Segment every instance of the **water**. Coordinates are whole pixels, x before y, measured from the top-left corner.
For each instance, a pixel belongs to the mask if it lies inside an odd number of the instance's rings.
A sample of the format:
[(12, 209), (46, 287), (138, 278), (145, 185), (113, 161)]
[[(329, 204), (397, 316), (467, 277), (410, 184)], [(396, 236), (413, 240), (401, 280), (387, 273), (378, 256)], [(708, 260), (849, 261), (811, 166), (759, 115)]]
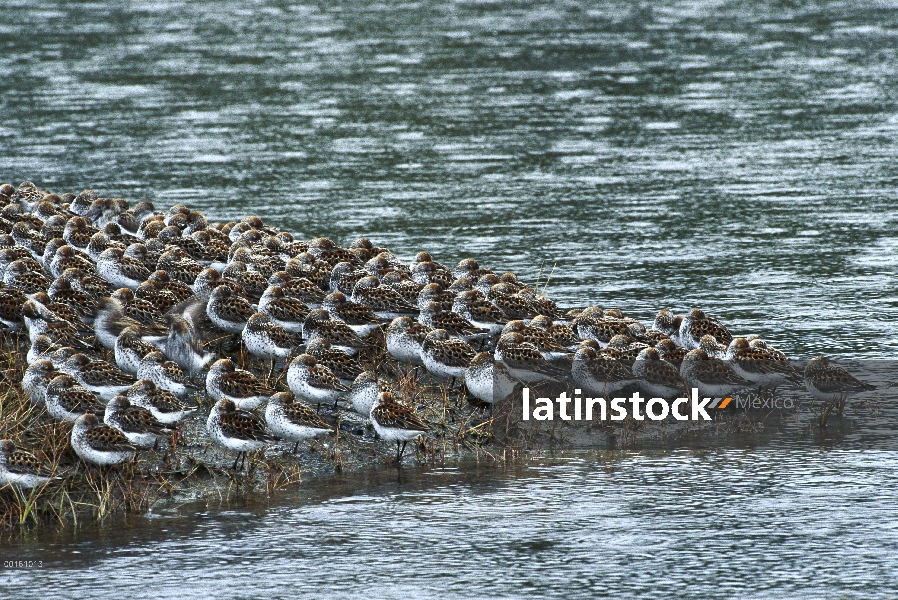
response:
[[(515, 271), (530, 283), (552, 270), (548, 293), (564, 305), (600, 304), (649, 320), (657, 309), (702, 307), (743, 334), (759, 333), (797, 358), (817, 354), (872, 359), (891, 357), (898, 345), (894, 275), (898, 259), (896, 180), (898, 11), (889, 3), (599, 3), (567, 2), (336, 3), (241, 2), (59, 3), (0, 2), (0, 180), (29, 180), (55, 192), (93, 188), (103, 194), (153, 200), (159, 207), (181, 201), (221, 221), (254, 213), (305, 238), (326, 235), (344, 244), (362, 234), (406, 257), (425, 249), (447, 264), (469, 255), (494, 269)], [(756, 459), (726, 455), (711, 471), (674, 457), (626, 460), (607, 477), (581, 465), (555, 465), (558, 474), (487, 476), (486, 491), (462, 475), (449, 483), (425, 471), (418, 488), (359, 487), (371, 504), (309, 498), (247, 515), (224, 512), (209, 517), (221, 530), (186, 517), (177, 532), (189, 536), (191, 559), (213, 574), (252, 551), (270, 557), (313, 541), (317, 530), (366, 541), (312, 547), (289, 574), (305, 582), (333, 582), (337, 571), (345, 595), (385, 595), (515, 595), (539, 591), (565, 595), (576, 579), (550, 580), (548, 570), (576, 573), (609, 593), (653, 589), (686, 594), (679, 565), (688, 565), (695, 595), (803, 595), (874, 594), (894, 581), (892, 457), (793, 453)], [(161, 561), (182, 542), (155, 535), (144, 550), (125, 539), (84, 532), (68, 543), (104, 548), (114, 557), (79, 579), (84, 584), (116, 567), (118, 587), (142, 579), (126, 570)], [(756, 513), (719, 502), (766, 479), (775, 487)], [(267, 537), (222, 550), (222, 535), (250, 524)], [(511, 547), (532, 535), (553, 543), (525, 553)], [(518, 499), (535, 497), (546, 503), (545, 513), (517, 510)], [(44, 573), (4, 575), (14, 582), (47, 580)], [(229, 577), (257, 586), (250, 574), (232, 566)], [(394, 532), (389, 516), (423, 533)], [(640, 575), (624, 579), (616, 566), (625, 562)], [(406, 564), (403, 577), (376, 572)], [(864, 498), (846, 506), (847, 488)], [(579, 528), (559, 520), (570, 509)]]

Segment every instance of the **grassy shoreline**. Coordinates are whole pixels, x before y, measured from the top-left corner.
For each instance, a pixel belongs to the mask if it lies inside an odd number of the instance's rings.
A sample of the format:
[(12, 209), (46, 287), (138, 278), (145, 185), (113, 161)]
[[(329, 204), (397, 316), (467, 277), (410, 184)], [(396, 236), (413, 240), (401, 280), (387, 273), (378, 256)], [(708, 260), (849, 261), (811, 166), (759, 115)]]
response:
[[(167, 440), (160, 440), (158, 449), (139, 452), (133, 461), (111, 468), (88, 466), (76, 456), (69, 443), (72, 424), (54, 421), (43, 407), (34, 406), (20, 386), (26, 365), (27, 336), (4, 336), (0, 356), (0, 437), (14, 440), (18, 446), (48, 460), (59, 477), (22, 494), (10, 486), (0, 489), (0, 529), (76, 522), (80, 519), (100, 519), (116, 513), (145, 513), (162, 500), (213, 497), (225, 498), (236, 494), (259, 493), (269, 497), (310, 477), (320, 477), (373, 464), (391, 465), (393, 447), (375, 440), (366, 419), (346, 409), (322, 407), (321, 416), (336, 429), (334, 434), (302, 445), (298, 456), (292, 455), (292, 443), (279, 443), (249, 455), (247, 466), (236, 472), (231, 469), (234, 455), (214, 445), (206, 432), (206, 418), (212, 403), (201, 391), (192, 398), (200, 408)], [(465, 452), (480, 452), (481, 446), (493, 439), (488, 415), (482, 406), (469, 403), (462, 389), (450, 389), (434, 380), (419, 381), (420, 370), (411, 373), (388, 360), (382, 345), (363, 353), (359, 358), (365, 367), (375, 372), (416, 409), (432, 428), (430, 435), (413, 444), (412, 460), (432, 462)], [(268, 383), (277, 390), (287, 390), (284, 372), (275, 373)], [(256, 373), (265, 373), (264, 366), (258, 363)]]

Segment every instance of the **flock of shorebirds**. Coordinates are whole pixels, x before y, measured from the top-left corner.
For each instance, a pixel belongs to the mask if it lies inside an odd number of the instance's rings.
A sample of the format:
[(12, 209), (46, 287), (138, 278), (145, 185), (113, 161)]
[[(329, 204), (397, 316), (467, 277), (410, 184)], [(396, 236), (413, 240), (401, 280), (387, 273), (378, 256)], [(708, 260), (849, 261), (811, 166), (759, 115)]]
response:
[[(408, 263), (362, 237), (344, 249), (325, 237), (302, 242), (252, 216), (232, 223), (208, 223), (204, 215), (181, 204), (159, 213), (149, 201), (130, 205), (121, 198), (100, 198), (92, 191), (55, 195), (28, 183), (0, 186), (0, 321), (5, 332), (27, 336), (27, 367), (21, 384), (25, 394), (55, 420), (72, 422), (71, 447), (84, 462), (107, 466), (130, 460), (140, 450), (152, 448), (198, 409), (185, 401), (202, 390), (215, 402), (205, 423), (210, 438), (238, 456), (280, 441), (295, 443), (334, 430), (319, 414), (320, 406), (346, 400), (350, 408), (368, 417), (379, 438), (396, 443), (398, 464), (407, 442), (428, 431), (428, 425), (357, 359), (358, 351), (380, 344), (397, 363), (421, 367), (435, 378), (464, 383), (467, 393), (491, 405), (523, 385), (547, 380), (570, 381), (588, 393), (608, 396), (629, 387), (669, 399), (693, 385), (704, 395), (723, 396), (743, 388), (770, 388), (801, 380), (816, 398), (831, 400), (872, 388), (819, 356), (799, 372), (783, 353), (756, 337), (734, 337), (721, 322), (696, 309), (681, 317), (661, 309), (650, 327), (613, 309), (590, 308), (565, 312), (511, 273), (497, 274), (469, 258), (449, 269), (421, 251)], [(45, 460), (0, 439), (0, 481), (27, 489), (53, 476)], [(271, 388), (265, 373), (286, 365), (287, 392)], [(244, 361), (219, 356), (229, 344), (230, 356), (252, 354), (264, 368), (246, 371)]]

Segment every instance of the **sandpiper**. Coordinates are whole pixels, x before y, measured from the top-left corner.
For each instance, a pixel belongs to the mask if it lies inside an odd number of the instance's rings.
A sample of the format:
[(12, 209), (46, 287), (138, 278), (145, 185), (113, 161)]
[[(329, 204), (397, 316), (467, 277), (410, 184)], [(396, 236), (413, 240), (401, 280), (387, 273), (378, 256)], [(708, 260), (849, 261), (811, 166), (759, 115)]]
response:
[(417, 365), (424, 365), (422, 354), (424, 338), (431, 332), (431, 328), (417, 322), (408, 317), (396, 317), (387, 328), (385, 334), (387, 350), (395, 359), (402, 363)]
[(409, 304), (417, 307), (418, 297), (423, 286), (413, 281), (406, 275), (400, 272), (392, 271), (384, 276), (381, 280), (381, 284), (389, 287), (395, 291)]
[(820, 355), (808, 361), (804, 371), (804, 380), (807, 390), (817, 399), (826, 402), (831, 402), (843, 400), (850, 394), (874, 390), (876, 387), (859, 380), (852, 375), (844, 368), (831, 364), (829, 360)]
[(750, 341), (742, 337), (737, 337), (732, 341), (727, 349), (725, 359), (739, 376), (753, 383), (761, 389), (768, 389), (775, 388), (787, 382), (797, 383), (802, 381), (801, 373), (780, 353), (770, 351), (761, 347), (752, 347)]
[(282, 270), (271, 275), (268, 281), (269, 285), (277, 285), (282, 288), (286, 295), (300, 300), (311, 308), (318, 308), (323, 300), (325, 295), (324, 291), (317, 285), (311, 281), (303, 277), (292, 277)]
[(395, 464), (400, 465), (407, 442), (416, 439), (431, 429), (417, 414), (414, 409), (398, 402), (391, 392), (381, 392), (377, 397), (370, 413), (371, 422), (376, 432), (384, 441), (391, 442), (395, 441), (397, 446), (397, 453), (395, 459)]
[(638, 380), (624, 362), (616, 358), (611, 358), (586, 345), (582, 345), (576, 352), (573, 359), (571, 375), (577, 385), (588, 392), (603, 397), (608, 397), (630, 385), (636, 384)]
[(40, 458), (29, 452), (17, 448), (12, 440), (4, 439), (0, 441), (0, 488), (9, 485), (22, 490), (36, 487), (42, 485), (57, 477), (55, 468), (49, 461)]
[(398, 292), (387, 286), (381, 285), (376, 277), (368, 276), (358, 280), (352, 291), (352, 301), (368, 306), (373, 311), (375, 315), (383, 319), (392, 319), (400, 316), (417, 314), (418, 310), (415, 306), (407, 302)]
[(258, 311), (267, 315), (271, 321), (291, 333), (301, 334), (303, 324), (308, 315), (310, 309), (305, 303), (298, 299), (287, 295), (279, 285), (269, 285), (261, 296), (258, 306)]
[(110, 297), (118, 301), (122, 308), (124, 316), (132, 319), (144, 326), (158, 328), (162, 328), (164, 320), (161, 312), (156, 308), (154, 304), (144, 299), (136, 297), (133, 291), (128, 288), (120, 288), (112, 293)]
[(682, 361), (688, 351), (685, 348), (679, 347), (675, 344), (671, 338), (660, 340), (655, 346), (655, 347), (659, 354), (660, 358), (669, 362), (675, 366), (679, 370)]
[(508, 323), (508, 319), (500, 309), (485, 299), (481, 293), (475, 290), (469, 290), (461, 293), (456, 297), (451, 309), (453, 313), (458, 314), (466, 319), (475, 327), (487, 330), (491, 336), (501, 332), (504, 326)]
[(247, 349), (251, 354), (274, 364), (284, 361), (296, 348), (300, 343), (292, 334), (276, 323), (272, 322), (265, 313), (255, 313), (248, 321), (242, 332), (242, 339)]
[(421, 356), (424, 365), (428, 372), (437, 377), (448, 379), (452, 382), (456, 379), (463, 378), (466, 370), (475, 355), (474, 349), (465, 341), (456, 337), (451, 337), (445, 329), (433, 329), (425, 338), (422, 345)]
[(158, 437), (171, 431), (153, 415), (149, 409), (131, 404), (125, 396), (117, 396), (106, 405), (103, 422), (120, 430), (136, 447), (146, 449), (155, 447)]
[(190, 287), (194, 294), (201, 298), (208, 299), (212, 292), (220, 283), (222, 278), (221, 274), (217, 270), (210, 268), (205, 268), (199, 273)]
[(639, 385), (641, 390), (652, 398), (656, 397), (670, 399), (687, 395), (686, 385), (681, 376), (679, 370), (670, 363), (661, 359), (657, 350), (653, 348), (646, 348), (641, 351), (634, 362), (632, 367), (633, 375), (639, 379)]
[(29, 340), (32, 344), (40, 335), (45, 335), (58, 345), (66, 345), (83, 349), (87, 349), (91, 347), (83, 338), (71, 323), (63, 320), (40, 303), (33, 300), (28, 300), (23, 304), (22, 313), (24, 322), (29, 334)]
[(321, 338), (313, 338), (307, 345), (305, 352), (315, 358), (317, 362), (329, 368), (340, 381), (346, 383), (353, 381), (364, 369), (360, 363), (347, 353), (342, 350), (333, 347), (325, 340)]
[(60, 373), (52, 363), (51, 361), (44, 359), (39, 359), (29, 365), (25, 371), (22, 381), (22, 386), (23, 390), (33, 404), (40, 406), (45, 405), (47, 387), (52, 379)]
[(570, 374), (569, 368), (564, 367), (564, 363), (548, 362), (536, 346), (525, 341), (520, 333), (509, 333), (501, 336), (496, 345), (494, 357), (505, 365), (511, 376), (525, 383), (534, 383), (550, 379), (561, 381)]
[(327, 403), (332, 403), (336, 406), (337, 400), (351, 390), (347, 387), (341, 384), (331, 370), (322, 364), (318, 364), (314, 357), (307, 354), (302, 354), (293, 359), (289, 365), (286, 378), (288, 386), (296, 397), (318, 404)]
[(56, 420), (69, 422), (73, 421), (83, 414), (93, 412), (100, 414), (105, 410), (105, 406), (94, 393), (78, 384), (74, 378), (66, 374), (58, 374), (50, 380), (45, 393), (46, 404), (48, 413)]
[(434, 262), (429, 261), (427, 262), (421, 262), (415, 265), (411, 272), (412, 279), (419, 284), (426, 285), (433, 283), (438, 283), (444, 288), (449, 286), (455, 278), (449, 271)]
[(357, 269), (350, 262), (341, 262), (334, 266), (330, 274), (329, 283), (329, 291), (334, 292), (338, 291), (346, 295), (351, 295), (355, 285), (358, 281), (369, 275), (365, 270)]
[(197, 408), (189, 408), (172, 393), (156, 386), (150, 379), (140, 379), (131, 386), (124, 395), (132, 405), (148, 409), (157, 420), (166, 425), (176, 424), (194, 412)]
[(98, 300), (98, 311), (93, 324), (96, 338), (107, 349), (114, 350), (117, 339), (123, 330), (129, 327), (135, 327), (141, 334), (142, 340), (158, 347), (162, 347), (169, 333), (164, 326), (143, 324), (125, 315), (121, 303), (113, 298), (105, 297)]
[(58, 247), (46, 266), (48, 271), (55, 277), (59, 277), (67, 268), (76, 268), (81, 269), (87, 272), (95, 272), (96, 268), (88, 256), (83, 254), (72, 246), (66, 245)]
[(491, 287), (487, 294), (487, 299), (495, 305), (510, 319), (519, 319), (528, 321), (539, 314), (537, 310), (528, 299), (515, 292), (512, 292), (512, 288), (506, 283), (500, 283)]
[(341, 349), (351, 355), (355, 354), (361, 349), (369, 347), (372, 345), (361, 339), (356, 332), (343, 322), (331, 319), (328, 311), (324, 309), (315, 309), (310, 312), (303, 325), (302, 335), (305, 340), (310, 340), (316, 337), (320, 337), (329, 343), (335, 348)]
[(495, 361), (492, 352), (480, 352), (474, 356), (464, 374), (465, 387), (474, 396), (480, 400), (491, 405), (507, 398), (520, 386), (520, 382), (513, 378), (502, 363)]
[(102, 466), (109, 466), (121, 463), (132, 458), (137, 450), (136, 446), (132, 444), (126, 435), (114, 427), (101, 423), (93, 413), (88, 413), (78, 417), (75, 421), (70, 440), (71, 445), (76, 454), (84, 461)]
[(701, 396), (714, 398), (721, 397), (726, 397), (743, 388), (750, 387), (753, 383), (738, 375), (733, 369), (731, 363), (708, 355), (704, 350), (695, 349), (688, 352), (681, 363), (680, 374), (690, 387), (697, 388)]
[(102, 402), (107, 402), (124, 391), (134, 383), (134, 378), (117, 367), (103, 360), (93, 359), (86, 355), (78, 353), (70, 357), (65, 364), (65, 370), (73, 376), (77, 382), (98, 396)]
[(546, 359), (551, 361), (560, 360), (566, 358), (570, 353), (567, 347), (563, 346), (550, 337), (546, 331), (528, 326), (523, 320), (512, 320), (507, 323), (500, 332), (504, 335), (510, 333), (516, 333), (520, 334), (524, 341), (535, 346)]
[(7, 266), (3, 274), (3, 283), (7, 286), (15, 287), (28, 294), (40, 291), (47, 291), (51, 283), (51, 281), (32, 265), (22, 259), (14, 261)]
[(163, 353), (159, 351), (154, 351), (144, 356), (138, 366), (137, 379), (150, 379), (156, 386), (169, 391), (182, 400), (189, 394), (200, 388), (191, 382), (177, 363), (167, 360)]
[(190, 319), (178, 314), (169, 313), (165, 316), (169, 327), (169, 334), (164, 345), (164, 351), (165, 355), (180, 366), (191, 379), (195, 377), (214, 359), (214, 354), (204, 351), (201, 335)]
[(233, 362), (229, 359), (220, 359), (213, 364), (206, 377), (206, 389), (209, 396), (215, 400), (227, 399), (231, 401), (239, 408), (245, 410), (251, 410), (257, 407), (276, 391), (259, 381), (251, 372), (236, 368)]
[(268, 428), (273, 435), (285, 441), (294, 442), (293, 454), (297, 451), (299, 442), (319, 435), (323, 435), (333, 432), (333, 427), (328, 424), (312, 409), (296, 400), (291, 393), (280, 392), (271, 396), (266, 406), (265, 417)]
[(99, 255), (96, 265), (97, 272), (104, 278), (116, 287), (126, 287), (133, 290), (149, 277), (150, 272), (138, 260), (124, 256), (124, 250), (117, 248), (109, 248)]
[(707, 334), (702, 336), (697, 347), (710, 357), (721, 359), (726, 357), (728, 346), (723, 344), (720, 344), (713, 335)]
[(531, 320), (529, 326), (543, 331), (547, 334), (557, 343), (566, 348), (576, 350), (581, 340), (569, 325), (555, 321), (543, 315), (539, 315)]
[(365, 337), (380, 326), (384, 321), (372, 312), (369, 307), (349, 300), (340, 292), (333, 292), (325, 297), (322, 303), (322, 308), (328, 311), (331, 318), (342, 322), (347, 325), (361, 337)]
[(222, 277), (234, 280), (239, 283), (248, 297), (255, 299), (259, 299), (268, 286), (267, 279), (263, 273), (254, 270), (250, 270), (250, 266), (245, 262), (238, 260), (233, 260), (222, 272)]
[(416, 300), (416, 306), (421, 312), (432, 302), (436, 304), (438, 311), (451, 311), (453, 305), (455, 301), (455, 294), (443, 288), (440, 284), (432, 283), (423, 286), (418, 293)]
[(137, 375), (139, 365), (143, 358), (148, 354), (157, 351), (156, 347), (143, 341), (138, 328), (134, 327), (127, 327), (119, 334), (114, 347), (114, 354), (116, 363), (121, 370), (131, 375)]
[(220, 285), (214, 289), (210, 295), (206, 310), (208, 317), (215, 327), (229, 333), (241, 333), (249, 319), (255, 312), (251, 304), (245, 299), (233, 294), (230, 288), (224, 285)]
[(59, 276), (53, 283), (48, 290), (48, 294), (54, 302), (64, 304), (83, 319), (85, 323), (92, 323), (97, 313), (97, 299), (91, 295), (74, 288), (72, 282)]
[(717, 319), (707, 317), (703, 311), (694, 309), (683, 318), (679, 330), (679, 343), (684, 347), (691, 350), (699, 347), (702, 336), (707, 335), (713, 336), (718, 343), (728, 346), (731, 342), (733, 337), (726, 327)]
[(429, 302), (421, 311), (418, 318), (419, 322), (433, 329), (442, 329), (446, 331), (450, 334), (465, 339), (471, 339), (490, 332), (489, 329), (477, 327), (459, 314), (449, 311), (441, 311), (435, 302)]
[(238, 453), (232, 469), (236, 470), (238, 461), (248, 452), (259, 450), (276, 441), (267, 431), (263, 420), (251, 412), (237, 408), (233, 401), (224, 398), (217, 401), (210, 412), (207, 422), (207, 430), (211, 438), (220, 446)]
[(364, 371), (358, 375), (352, 383), (348, 398), (351, 407), (358, 413), (368, 418), (378, 396), (381, 392), (386, 391), (380, 384), (376, 374), (369, 371)]
[(16, 288), (5, 288), (0, 290), (0, 324), (3, 324), (0, 328), (6, 331), (19, 331), (24, 325), (23, 306), (27, 299), (24, 293)]
[(52, 352), (60, 346), (54, 342), (52, 338), (45, 334), (40, 335), (32, 342), (26, 355), (26, 363), (30, 365), (35, 362), (42, 359), (47, 359)]

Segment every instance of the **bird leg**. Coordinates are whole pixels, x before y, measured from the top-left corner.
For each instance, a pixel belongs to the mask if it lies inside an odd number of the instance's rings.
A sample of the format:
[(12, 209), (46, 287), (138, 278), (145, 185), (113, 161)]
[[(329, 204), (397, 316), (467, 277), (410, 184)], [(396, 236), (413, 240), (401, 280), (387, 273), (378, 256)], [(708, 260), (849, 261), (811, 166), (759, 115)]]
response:
[(297, 441), (294, 446), (293, 451), (294, 456), (297, 452), (298, 448), (298, 444), (299, 442)]
[(246, 368), (246, 348), (244, 344), (240, 341), (239, 346), (238, 358), (241, 370)]
[(232, 470), (236, 471), (237, 467), (237, 463), (242, 454), (243, 453), (238, 452), (237, 457), (236, 457), (232, 467)]

